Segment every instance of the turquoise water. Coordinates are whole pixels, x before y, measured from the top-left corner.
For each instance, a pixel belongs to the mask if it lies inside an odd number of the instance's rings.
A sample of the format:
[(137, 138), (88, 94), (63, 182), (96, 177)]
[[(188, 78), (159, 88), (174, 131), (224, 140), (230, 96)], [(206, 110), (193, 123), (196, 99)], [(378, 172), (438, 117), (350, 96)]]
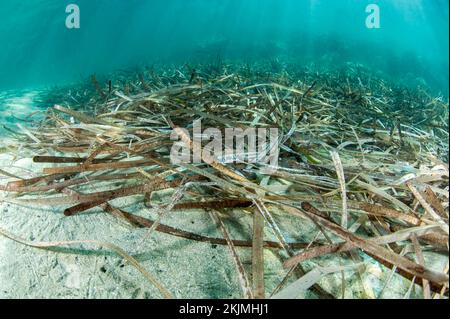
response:
[[(296, 59), (300, 63), (307, 61), (323, 61), (325, 56), (331, 65), (338, 66), (347, 62), (358, 62), (383, 72), (410, 85), (425, 84), (437, 92), (448, 96), (448, 16), (449, 4), (446, 0), (162, 0), (1, 0), (0, 5), (0, 90), (48, 86), (77, 81), (93, 73), (101, 74), (120, 69), (155, 63), (186, 63), (190, 61), (203, 61), (216, 58), (250, 60), (284, 58)], [(66, 5), (76, 3), (80, 9), (80, 29), (67, 29), (65, 23), (67, 16)], [(368, 29), (366, 25), (366, 6), (373, 3), (377, 4), (380, 10), (380, 25), (378, 29)]]

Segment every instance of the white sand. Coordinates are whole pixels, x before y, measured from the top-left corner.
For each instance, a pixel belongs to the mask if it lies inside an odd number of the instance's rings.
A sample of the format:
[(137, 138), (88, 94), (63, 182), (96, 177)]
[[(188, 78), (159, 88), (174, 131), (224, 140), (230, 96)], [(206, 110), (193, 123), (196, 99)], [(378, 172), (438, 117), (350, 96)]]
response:
[(0, 135), (4, 129), (3, 129), (2, 125), (6, 124), (10, 127), (14, 128), (17, 121), (17, 119), (23, 119), (25, 118), (34, 112), (39, 110), (34, 100), (39, 96), (40, 91), (32, 90), (28, 91), (18, 92), (14, 91), (0, 92)]

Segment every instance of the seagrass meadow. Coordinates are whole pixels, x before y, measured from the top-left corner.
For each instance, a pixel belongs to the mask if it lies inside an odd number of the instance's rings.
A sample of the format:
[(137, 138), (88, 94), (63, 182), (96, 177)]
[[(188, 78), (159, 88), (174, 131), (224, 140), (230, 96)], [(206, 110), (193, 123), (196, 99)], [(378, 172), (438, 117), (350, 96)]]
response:
[[(59, 58), (64, 46), (54, 43), (54, 50), (38, 52), (31, 35), (23, 46), (33, 48), (36, 60), (19, 55), (2, 59), (15, 42), (0, 52), (0, 231), (0, 298), (107, 298), (340, 299), (448, 299), (449, 273), (449, 126), (448, 77), (448, 49), (445, 57), (445, 40), (435, 24), (449, 19), (436, 14), (445, 4), (436, 0), (436, 7), (415, 2), (396, 2), (385, 21), (386, 29), (397, 32), (382, 43), (366, 41), (369, 36), (362, 20), (362, 31), (356, 31), (351, 18), (341, 25), (343, 34), (318, 35), (336, 27), (335, 11), (315, 1), (285, 1), (286, 7), (299, 9), (309, 24), (306, 32), (294, 37), (294, 18), (277, 4), (265, 0), (260, 13), (250, 1), (245, 5), (229, 0), (215, 6), (194, 0), (191, 7), (172, 0), (170, 6), (181, 18), (175, 23), (160, 4), (138, 4), (131, 0), (127, 5), (116, 3), (116, 8), (99, 1), (96, 18), (106, 11), (111, 24), (95, 20), (87, 13), (96, 6), (80, 0), (81, 28), (51, 36), (66, 45), (65, 36), (81, 47)], [(196, 143), (195, 123), (199, 121), (205, 129), (217, 128), (216, 141), (225, 142), (227, 130), (276, 129), (277, 161), (251, 161), (246, 156), (229, 161), (217, 153), (206, 151), (212, 136), (203, 130), (200, 135), (208, 137)], [(196, 149), (204, 147), (199, 161), (173, 161), (174, 131), (191, 160)], [(129, 26), (123, 36), (118, 27), (113, 37), (91, 28), (99, 23), (111, 34), (114, 24)], [(385, 48), (394, 43), (407, 46), (412, 55), (395, 55)], [(153, 9), (152, 29), (139, 20), (146, 5)], [(427, 20), (403, 26), (402, 11), (418, 19), (417, 9)], [(58, 8), (55, 2), (34, 0), (47, 15)], [(237, 31), (234, 25), (225, 13), (247, 17)], [(339, 8), (350, 14), (358, 13), (350, 0)], [(250, 137), (242, 150), (250, 154)], [(23, 61), (14, 68), (4, 61)], [(118, 10), (136, 18), (132, 23)], [(414, 36), (402, 33), (406, 29), (415, 31)], [(194, 44), (194, 37), (201, 37), (201, 45)], [(226, 38), (217, 41), (216, 33)], [(163, 33), (151, 36), (156, 29)]]
[[(1, 170), (9, 181), (2, 183), (3, 201), (9, 207), (29, 207), (51, 206), (55, 208), (61, 223), (73, 218), (73, 225), (89, 222), (95, 231), (95, 221), (84, 220), (83, 216), (108, 215), (107, 223), (126, 223), (130, 230), (144, 228), (131, 253), (104, 239), (40, 242), (2, 228), (2, 235), (24, 245), (63, 253), (88, 255), (100, 247), (116, 254), (123, 267), (136, 268), (135, 280), (147, 279), (159, 292), (151, 296), (178, 297), (165, 283), (166, 276), (148, 271), (138, 257), (149, 248), (160, 251), (164, 236), (176, 237), (190, 245), (212, 250), (225, 245), (230, 253), (220, 258), (227, 258), (233, 273), (237, 296), (252, 298), (274, 297), (293, 298), (309, 293), (320, 298), (340, 298), (349, 293), (367, 297), (379, 297), (398, 280), (404, 284), (409, 296), (417, 285), (426, 298), (446, 297), (448, 278), (448, 181), (448, 104), (420, 90), (408, 91), (391, 88), (387, 82), (371, 76), (362, 67), (349, 65), (344, 71), (319, 74), (289, 66), (291, 72), (273, 73), (270, 65), (228, 65), (224, 63), (204, 66), (144, 70), (137, 74), (120, 74), (102, 86), (93, 75), (85, 87), (72, 90), (66, 96), (57, 94), (60, 104), (46, 110), (43, 119), (35, 125), (10, 133), (12, 139), (4, 142), (3, 153), (29, 154), (33, 161), (32, 175)], [(224, 164), (217, 160), (209, 163), (173, 165), (170, 160), (171, 128), (186, 127), (199, 117), (209, 127), (259, 127), (274, 126), (280, 129), (281, 150), (278, 169), (265, 175), (256, 164), (240, 163)], [(185, 226), (199, 217), (209, 230), (191, 231)], [(342, 278), (338, 285), (320, 284), (330, 274)], [(126, 210), (125, 198), (141, 208), (137, 210)], [(279, 262), (264, 263), (268, 254), (276, 256)], [(265, 286), (268, 271), (280, 275), (270, 277), (270, 287)], [(371, 286), (370, 276), (380, 280), (377, 288)], [(377, 276), (367, 270), (375, 265), (380, 269)], [(403, 109), (395, 102), (408, 100)], [(155, 233), (165, 234), (151, 240)]]

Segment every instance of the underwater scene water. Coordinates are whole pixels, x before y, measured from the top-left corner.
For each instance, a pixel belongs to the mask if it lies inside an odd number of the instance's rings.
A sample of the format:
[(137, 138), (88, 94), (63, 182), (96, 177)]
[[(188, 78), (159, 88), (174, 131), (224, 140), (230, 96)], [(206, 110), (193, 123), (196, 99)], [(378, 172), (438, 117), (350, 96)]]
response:
[(448, 299), (448, 232), (449, 0), (1, 0), (0, 5), (0, 229), (0, 298), (361, 298), (368, 299), (399, 298)]
[[(150, 0), (121, 0), (71, 1), (33, 0), (25, 2), (8, 0), (1, 3), (0, 37), (2, 45), (0, 56), (0, 88), (5, 89), (55, 85), (78, 80), (93, 73), (101, 74), (120, 69), (161, 62), (170, 63), (186, 63), (190, 61), (202, 61), (213, 58), (251, 60), (291, 57), (300, 63), (308, 61), (329, 62), (330, 66), (338, 67), (347, 62), (362, 63), (412, 85), (425, 84), (448, 95), (448, 0), (341, 0), (337, 1), (315, 0), (221, 0), (172, 0), (168, 1)], [(69, 29), (65, 27), (66, 6), (73, 2), (80, 7), (80, 29)], [(380, 11), (380, 29), (369, 29), (366, 25), (366, 7), (373, 3), (378, 4)]]

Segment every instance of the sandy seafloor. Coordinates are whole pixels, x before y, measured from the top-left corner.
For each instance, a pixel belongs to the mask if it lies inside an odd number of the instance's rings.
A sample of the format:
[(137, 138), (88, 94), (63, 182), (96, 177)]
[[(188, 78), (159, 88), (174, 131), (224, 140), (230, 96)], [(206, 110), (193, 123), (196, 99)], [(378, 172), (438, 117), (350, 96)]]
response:
[(12, 90), (8, 91), (0, 91), (0, 140), (5, 130), (3, 126), (6, 124), (9, 128), (14, 128), (17, 123), (31, 115), (37, 111), (41, 110), (37, 105), (37, 101), (39, 94), (43, 91), (37, 90), (24, 90), (19, 92)]
[[(0, 191), (0, 228), (30, 241), (39, 242), (78, 240), (96, 240), (110, 242), (120, 247), (133, 256), (177, 298), (241, 298), (242, 294), (236, 269), (228, 247), (194, 241), (155, 232), (148, 236), (148, 229), (137, 229), (98, 209), (73, 217), (64, 217), (63, 212), (65, 207), (10, 204), (3, 199), (15, 197)], [(47, 251), (29, 247), (0, 236), (0, 298), (161, 298), (160, 292), (134, 268), (110, 250), (92, 245), (84, 245), (82, 250), (72, 247), (64, 252)], [(363, 254), (359, 253), (366, 262), (366, 270), (361, 278), (354, 270), (345, 273), (346, 287), (345, 298), (376, 298), (391, 272)], [(175, 211), (165, 215), (161, 222), (166, 225), (212, 237), (222, 237), (208, 214), (202, 211)], [(24, 178), (38, 176), (45, 165), (33, 163), (31, 153), (21, 159), (18, 155), (4, 152), (0, 154), (0, 168)], [(297, 218), (280, 217), (275, 211), (275, 217), (284, 233), (296, 235), (286, 239), (290, 242), (308, 242), (314, 238), (317, 232), (311, 222)], [(272, 250), (265, 250), (265, 280), (267, 297), (286, 274), (279, 253)], [(224, 219), (233, 239), (251, 239), (252, 227), (252, 217), (241, 212), (231, 212)], [(6, 98), (11, 108), (0, 111), (0, 122), (6, 121), (13, 115), (20, 118), (33, 111), (32, 101), (33, 93), (26, 93), (18, 97)], [(111, 203), (130, 212), (155, 220), (156, 212), (143, 206), (142, 196), (135, 196), (126, 199), (116, 200)], [(396, 274), (384, 291), (382, 298), (403, 298), (411, 283)], [(326, 256), (303, 264), (308, 271), (317, 266), (350, 265), (352, 261)], [(340, 296), (341, 274), (327, 276), (320, 282), (326, 290)], [(425, 252), (427, 265), (436, 270), (442, 271), (447, 260), (438, 254)], [(251, 275), (251, 248), (237, 248), (247, 272)], [(410, 296), (420, 298), (422, 294), (420, 286), (416, 286)], [(276, 240), (267, 226), (265, 230), (266, 240)], [(6, 184), (10, 179), (0, 176), (0, 184)], [(170, 194), (162, 194), (159, 198), (169, 200)], [(3, 136), (0, 142), (7, 142), (7, 137)], [(311, 298), (309, 293), (301, 297)]]
[[(38, 242), (77, 240), (93, 240), (106, 241), (117, 245), (138, 259), (146, 269), (156, 277), (176, 298), (241, 298), (241, 293), (236, 270), (228, 247), (194, 241), (155, 232), (148, 236), (148, 229), (137, 229), (100, 210), (93, 210), (88, 213), (73, 217), (65, 217), (62, 213), (65, 207), (47, 207), (9, 203), (2, 200), (0, 204), (0, 227), (27, 240)], [(74, 247), (64, 252), (47, 251), (25, 246), (0, 236), (0, 298), (159, 298), (160, 294), (139, 272), (110, 250), (92, 245), (83, 245), (81, 252)], [(161, 223), (181, 229), (213, 237), (221, 237), (209, 215), (202, 211), (175, 211), (164, 216)], [(285, 234), (299, 234), (294, 237), (287, 237), (289, 242), (302, 241), (307, 242), (315, 236), (316, 232), (310, 222), (296, 218), (287, 218), (274, 214)], [(271, 292), (285, 275), (286, 271), (282, 269), (280, 254), (270, 250), (265, 250), (265, 280), (267, 292)], [(368, 291), (377, 296), (390, 273), (387, 269), (372, 262), (370, 258), (364, 258), (366, 262), (366, 271), (362, 278)], [(0, 166), (10, 172), (30, 177), (43, 168), (42, 164), (33, 163), (31, 158), (16, 160), (12, 154), (1, 154)], [(252, 218), (240, 212), (232, 212), (224, 219), (233, 239), (250, 239)], [(125, 199), (112, 201), (113, 205), (155, 220), (155, 212), (143, 206), (141, 195)], [(346, 272), (346, 298), (366, 298), (361, 280), (355, 271)], [(384, 292), (383, 298), (402, 298), (409, 288), (409, 282), (396, 275)], [(341, 278), (339, 274), (326, 276), (321, 282), (325, 289), (339, 295)], [(445, 267), (445, 258), (434, 253), (426, 253), (427, 265), (434, 269), (441, 270)], [(303, 264), (309, 270), (318, 265), (324, 266), (339, 265), (339, 261), (332, 255)], [(248, 273), (251, 273), (251, 248), (237, 248)], [(417, 285), (412, 297), (421, 297), (421, 288)], [(275, 240), (270, 230), (266, 227), (266, 239)], [(162, 200), (170, 198), (170, 194), (159, 194)], [(0, 192), (1, 199), (10, 195)], [(343, 265), (352, 263), (341, 259)], [(6, 179), (0, 181), (5, 184)]]

